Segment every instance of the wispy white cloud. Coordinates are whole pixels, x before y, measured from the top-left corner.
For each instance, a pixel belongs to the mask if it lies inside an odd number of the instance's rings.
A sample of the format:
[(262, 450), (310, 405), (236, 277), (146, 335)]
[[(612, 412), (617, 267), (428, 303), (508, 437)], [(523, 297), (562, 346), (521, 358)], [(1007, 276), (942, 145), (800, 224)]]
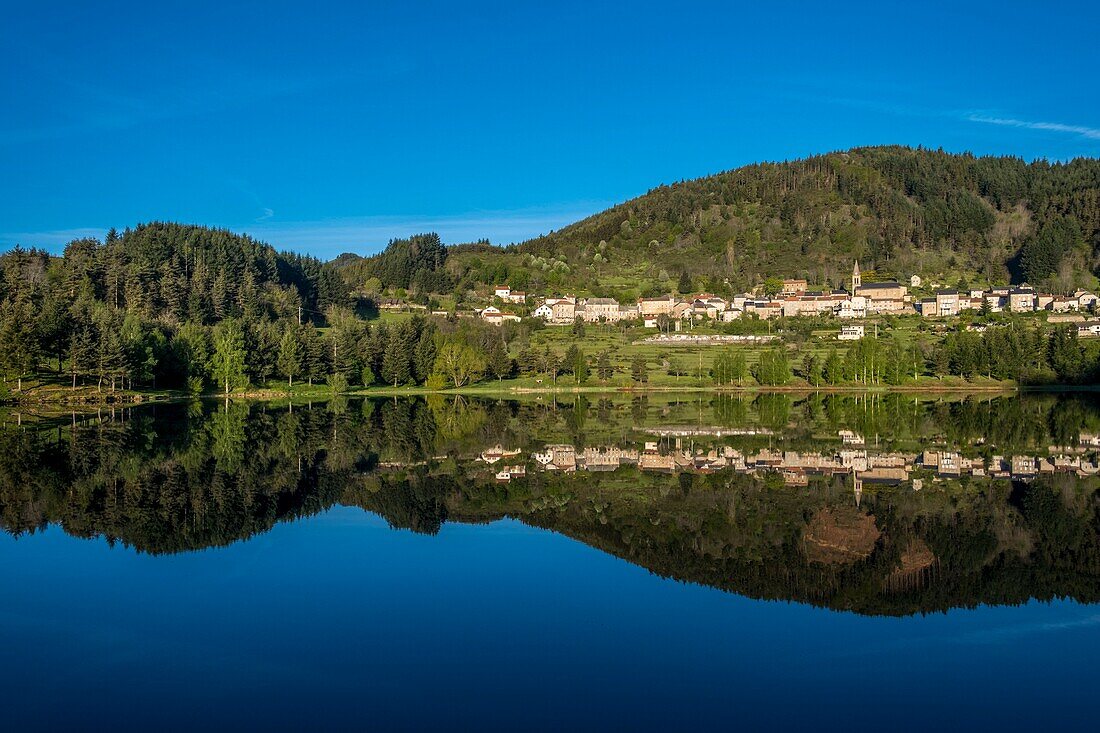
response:
[(274, 216), (274, 210), (268, 207), (263, 207), (263, 214), (255, 219), (256, 223), (270, 219)]
[(989, 116), (971, 113), (966, 115), (964, 119), (971, 122), (1044, 131), (1058, 132), (1078, 135), (1089, 139), (1100, 140), (1100, 128), (1054, 122), (1030, 121), (1013, 118)]
[[(776, 98), (790, 102), (822, 103), (904, 117), (959, 121), (1031, 130), (1061, 133), (1078, 136), (1090, 140), (1100, 140), (1100, 128), (1083, 125), (1059, 122), (1024, 120), (1003, 110), (987, 109), (977, 109), (941, 108), (916, 104), (910, 101), (892, 101), (887, 96), (868, 97), (835, 95), (826, 90), (788, 87), (760, 92)], [(903, 87), (890, 90), (896, 99), (904, 91)]]

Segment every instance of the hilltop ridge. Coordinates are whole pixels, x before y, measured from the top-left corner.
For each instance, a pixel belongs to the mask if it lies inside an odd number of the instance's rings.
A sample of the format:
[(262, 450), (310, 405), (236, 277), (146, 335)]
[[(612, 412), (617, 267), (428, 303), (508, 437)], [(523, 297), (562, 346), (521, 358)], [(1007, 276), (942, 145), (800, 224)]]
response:
[[(1058, 291), (1093, 285), (1100, 259), (1100, 160), (1083, 158), (1059, 163), (888, 146), (859, 148), (780, 163), (760, 163), (657, 188), (554, 232), (509, 246), (463, 245), (449, 248), (448, 271), (457, 291), (508, 280), (513, 289), (574, 291), (628, 297), (667, 290), (668, 284), (686, 272), (696, 288), (720, 293), (744, 290), (768, 277), (801, 277), (820, 286), (840, 285), (857, 259), (865, 264), (869, 279), (911, 277), (976, 280), (988, 284), (1026, 281)], [(372, 273), (371, 257), (345, 270), (353, 287), (361, 286)]]

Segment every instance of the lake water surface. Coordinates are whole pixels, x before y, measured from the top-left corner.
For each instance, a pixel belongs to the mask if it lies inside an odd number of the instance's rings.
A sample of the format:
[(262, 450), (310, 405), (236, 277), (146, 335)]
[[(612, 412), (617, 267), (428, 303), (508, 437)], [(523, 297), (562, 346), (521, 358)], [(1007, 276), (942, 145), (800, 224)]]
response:
[(337, 400), (311, 404), (192, 403), (58, 416), (5, 413), (0, 434), (0, 680), (6, 730), (383, 729), (715, 729), (775, 727), (823, 730), (1094, 729), (1091, 701), (1100, 665), (1100, 403), (1088, 396), (965, 398), (652, 395), (647, 398)]

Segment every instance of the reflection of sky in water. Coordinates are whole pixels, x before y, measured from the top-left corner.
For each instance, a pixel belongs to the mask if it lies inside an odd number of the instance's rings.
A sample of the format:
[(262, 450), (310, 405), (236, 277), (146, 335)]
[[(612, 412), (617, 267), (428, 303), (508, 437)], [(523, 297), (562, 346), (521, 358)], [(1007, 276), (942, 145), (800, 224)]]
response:
[(436, 537), (391, 530), (378, 518), (354, 508), (335, 508), (315, 518), (291, 522), (227, 548), (156, 557), (66, 536), (57, 528), (17, 539), (0, 535), (0, 586), (7, 591), (0, 611), (1, 689), (5, 690), (10, 729), (102, 726), (109, 720), (131, 729), (270, 727), (289, 729), (450, 726), (468, 728), (653, 728), (801, 726), (830, 730), (874, 726), (905, 730), (965, 724), (974, 729), (1085, 726), (1100, 647), (1097, 608), (1062, 602), (968, 609), (904, 618), (858, 616), (791, 603), (755, 601), (708, 588), (671, 581), (567, 538), (507, 520), (482, 527), (447, 523)]

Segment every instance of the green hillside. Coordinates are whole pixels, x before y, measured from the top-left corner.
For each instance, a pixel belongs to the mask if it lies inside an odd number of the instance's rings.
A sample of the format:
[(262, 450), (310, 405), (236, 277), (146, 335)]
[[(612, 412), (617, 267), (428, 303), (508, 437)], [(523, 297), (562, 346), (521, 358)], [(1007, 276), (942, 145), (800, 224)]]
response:
[[(960, 279), (985, 283), (1030, 282), (1056, 291), (1093, 283), (1100, 263), (1100, 159), (1078, 159), (1067, 163), (1031, 162), (1009, 157), (983, 157), (893, 146), (860, 148), (784, 163), (762, 163), (659, 188), (555, 232), (504, 249), (480, 244), (451, 247), (447, 260), (448, 284), (460, 292), (508, 280), (512, 287), (538, 292), (564, 290), (628, 297), (641, 291), (669, 291), (687, 271), (693, 288), (724, 292), (742, 290), (769, 276), (802, 277), (819, 286), (844, 284), (855, 258), (874, 276), (906, 278), (914, 274), (955, 284)], [(370, 264), (384, 255), (347, 270), (353, 287), (361, 287), (373, 273)], [(381, 276), (376, 284), (393, 284)]]

